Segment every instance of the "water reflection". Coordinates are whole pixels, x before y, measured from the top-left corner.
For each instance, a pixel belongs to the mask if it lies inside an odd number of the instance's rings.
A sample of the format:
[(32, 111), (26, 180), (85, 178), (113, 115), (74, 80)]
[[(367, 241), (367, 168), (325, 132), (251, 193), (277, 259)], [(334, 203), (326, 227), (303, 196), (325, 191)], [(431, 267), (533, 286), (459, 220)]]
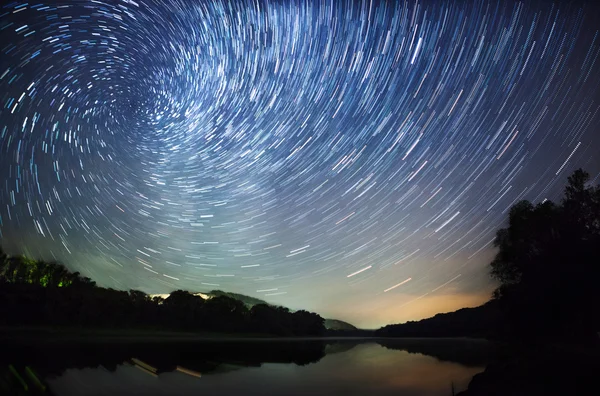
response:
[(401, 340), (344, 340), (220, 342), (117, 345), (88, 344), (71, 347), (57, 344), (25, 348), (15, 348), (2, 358), (22, 372), (26, 366), (33, 368), (56, 396), (69, 395), (186, 395), (209, 394), (238, 395), (322, 395), (451, 395), (452, 384), (457, 391), (465, 388), (473, 375), (483, 370), (495, 353), (493, 346), (485, 341), (464, 340), (405, 339)]

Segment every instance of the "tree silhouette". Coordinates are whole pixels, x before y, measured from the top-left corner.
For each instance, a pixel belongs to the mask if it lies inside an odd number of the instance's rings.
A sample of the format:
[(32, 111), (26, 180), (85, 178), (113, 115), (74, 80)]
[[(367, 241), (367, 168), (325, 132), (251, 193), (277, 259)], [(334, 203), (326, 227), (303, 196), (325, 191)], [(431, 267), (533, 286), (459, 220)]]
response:
[(199, 327), (200, 321), (199, 313), (204, 303), (204, 299), (200, 297), (183, 290), (177, 290), (168, 295), (170, 296), (163, 301), (162, 307), (165, 312), (168, 319), (168, 323), (173, 327), (177, 328), (192, 329), (195, 327)]
[(184, 290), (176, 290), (165, 299), (158, 297), (152, 298), (143, 292), (136, 290), (123, 291), (95, 286), (95, 282), (77, 272), (73, 273), (59, 263), (34, 260), (21, 256), (9, 257), (0, 250), (0, 325), (49, 325), (122, 328), (126, 327), (194, 331), (240, 332), (279, 335), (316, 335), (324, 332), (323, 319), (318, 315), (304, 311), (292, 313), (286, 308), (263, 304), (249, 310), (245, 302), (263, 302), (250, 297), (220, 291), (208, 300)]
[(246, 321), (248, 314), (248, 310), (244, 303), (227, 296), (217, 296), (206, 301), (205, 306), (202, 312), (202, 317), (206, 327), (210, 330), (216, 331), (235, 332), (247, 330), (248, 328)]
[(600, 186), (589, 185), (589, 174), (579, 168), (568, 179), (563, 200), (558, 205), (548, 201), (534, 205), (527, 201), (518, 202), (510, 210), (507, 227), (497, 232), (495, 245), (499, 250), (491, 264), (491, 276), (501, 283), (494, 293), (494, 297), (502, 302), (506, 313), (515, 333), (554, 334), (589, 334), (599, 328), (599, 312), (600, 293), (596, 284), (600, 271)]

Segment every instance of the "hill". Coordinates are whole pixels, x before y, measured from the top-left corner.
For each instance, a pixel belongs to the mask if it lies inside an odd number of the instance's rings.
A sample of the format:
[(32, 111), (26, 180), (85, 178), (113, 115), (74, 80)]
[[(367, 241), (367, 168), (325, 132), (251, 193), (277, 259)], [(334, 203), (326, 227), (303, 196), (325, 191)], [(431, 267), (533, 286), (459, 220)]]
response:
[(206, 294), (211, 297), (224, 296), (232, 298), (242, 302), (250, 308), (255, 305), (263, 304), (268, 305), (272, 305), (263, 300), (256, 298), (236, 293), (227, 292), (219, 290), (213, 290)]
[(340, 320), (334, 319), (325, 319), (324, 324), (326, 329), (329, 330), (336, 330), (353, 331), (357, 330), (357, 328), (351, 324)]
[(432, 317), (418, 321), (411, 321), (401, 324), (388, 325), (377, 330), (376, 335), (390, 337), (478, 337), (491, 338), (497, 335), (500, 331), (502, 327), (502, 317), (498, 301), (492, 300), (481, 306), (472, 308), (465, 308), (452, 312), (438, 314)]

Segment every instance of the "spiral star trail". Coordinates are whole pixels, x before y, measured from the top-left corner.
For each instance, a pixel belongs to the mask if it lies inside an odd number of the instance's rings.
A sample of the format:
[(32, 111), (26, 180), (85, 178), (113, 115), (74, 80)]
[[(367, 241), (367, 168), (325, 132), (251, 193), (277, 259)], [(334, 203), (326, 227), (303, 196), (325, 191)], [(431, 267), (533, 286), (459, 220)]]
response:
[(306, 308), (368, 327), (418, 318), (486, 301), (493, 287), (487, 274), (496, 229), (503, 226), (509, 207), (518, 200), (559, 199), (567, 177), (574, 168), (583, 167), (599, 180), (600, 12), (595, 3), (403, 1), (225, 1), (89, 0), (45, 3), (13, 2), (0, 9), (0, 239), (6, 250), (59, 261), (108, 287), (164, 293), (177, 289), (204, 291), (218, 289), (248, 294), (293, 308)]

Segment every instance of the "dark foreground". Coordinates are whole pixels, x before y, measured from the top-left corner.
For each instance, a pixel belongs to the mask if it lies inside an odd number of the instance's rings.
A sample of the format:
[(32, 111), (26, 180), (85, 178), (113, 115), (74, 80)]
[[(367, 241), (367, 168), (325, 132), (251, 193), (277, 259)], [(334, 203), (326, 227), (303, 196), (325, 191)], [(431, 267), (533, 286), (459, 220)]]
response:
[(466, 391), (459, 393), (460, 396), (489, 396), (512, 395), (516, 396), (545, 395), (552, 396), (557, 395), (600, 395), (600, 348), (596, 345), (580, 345), (548, 344), (540, 347), (528, 346), (509, 351), (487, 366), (485, 371), (474, 376)]

